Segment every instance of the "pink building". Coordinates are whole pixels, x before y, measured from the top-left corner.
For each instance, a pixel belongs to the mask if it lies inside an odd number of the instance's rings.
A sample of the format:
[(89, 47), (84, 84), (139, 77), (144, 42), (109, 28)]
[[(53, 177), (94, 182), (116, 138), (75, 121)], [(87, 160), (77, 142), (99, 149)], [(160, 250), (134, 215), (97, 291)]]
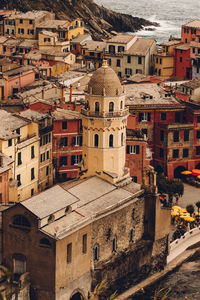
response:
[(23, 67), (18, 67), (14, 69), (7, 71), (2, 74), (1, 87), (1, 99), (6, 99), (16, 93), (20, 92), (23, 87), (33, 83), (35, 80), (36, 69), (34, 67), (30, 66), (21, 66)]

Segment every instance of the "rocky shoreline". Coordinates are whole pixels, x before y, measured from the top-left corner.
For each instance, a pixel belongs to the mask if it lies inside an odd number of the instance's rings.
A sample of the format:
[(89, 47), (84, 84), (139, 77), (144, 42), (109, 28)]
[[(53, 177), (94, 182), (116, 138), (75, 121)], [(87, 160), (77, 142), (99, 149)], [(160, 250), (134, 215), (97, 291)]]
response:
[(71, 20), (77, 17), (82, 18), (85, 23), (87, 29), (91, 34), (94, 40), (102, 40), (110, 37), (113, 33), (113, 31), (118, 32), (135, 32), (144, 29), (149, 26), (157, 27), (160, 24), (153, 22), (147, 20), (129, 15), (115, 12), (102, 6), (97, 5), (93, 0), (26, 0), (2, 0), (0, 3), (0, 9), (6, 8), (9, 9), (15, 9), (23, 11), (32, 10), (49, 10), (53, 11), (58, 19), (67, 19)]

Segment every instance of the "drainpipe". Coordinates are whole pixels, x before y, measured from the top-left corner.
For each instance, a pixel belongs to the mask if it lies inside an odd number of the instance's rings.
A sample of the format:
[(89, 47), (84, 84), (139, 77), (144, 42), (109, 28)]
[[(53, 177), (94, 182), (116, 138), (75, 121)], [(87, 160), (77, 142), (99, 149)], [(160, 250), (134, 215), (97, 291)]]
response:
[(72, 85), (70, 85), (70, 99), (69, 99), (71, 103), (72, 101)]

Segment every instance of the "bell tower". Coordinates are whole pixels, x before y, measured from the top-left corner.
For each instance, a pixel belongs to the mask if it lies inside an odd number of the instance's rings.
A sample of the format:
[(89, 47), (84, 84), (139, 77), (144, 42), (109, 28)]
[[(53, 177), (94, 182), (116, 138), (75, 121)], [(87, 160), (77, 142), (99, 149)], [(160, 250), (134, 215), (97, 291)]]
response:
[(122, 185), (129, 181), (129, 169), (125, 167), (126, 128), (128, 114), (128, 110), (125, 106), (125, 95), (119, 79), (114, 70), (107, 66), (107, 61), (104, 61), (102, 67), (95, 71), (88, 84), (88, 90), (85, 97), (86, 103), (85, 108), (81, 110), (82, 115), (83, 135), (83, 160), (82, 169), (83, 177), (86, 177), (96, 175), (114, 184)]

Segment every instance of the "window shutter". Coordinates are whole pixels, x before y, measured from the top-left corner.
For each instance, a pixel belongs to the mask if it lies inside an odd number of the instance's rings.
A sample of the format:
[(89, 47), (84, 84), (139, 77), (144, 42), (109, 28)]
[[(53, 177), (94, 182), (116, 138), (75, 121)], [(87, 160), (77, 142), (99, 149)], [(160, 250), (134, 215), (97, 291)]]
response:
[(151, 119), (151, 114), (152, 113), (148, 112), (148, 121), (152, 120)]
[(136, 154), (139, 154), (139, 145), (136, 145)]
[(128, 144), (126, 147), (126, 153), (129, 154), (130, 154), (130, 146)]
[(79, 145), (82, 146), (82, 136), (80, 136), (80, 141)]

